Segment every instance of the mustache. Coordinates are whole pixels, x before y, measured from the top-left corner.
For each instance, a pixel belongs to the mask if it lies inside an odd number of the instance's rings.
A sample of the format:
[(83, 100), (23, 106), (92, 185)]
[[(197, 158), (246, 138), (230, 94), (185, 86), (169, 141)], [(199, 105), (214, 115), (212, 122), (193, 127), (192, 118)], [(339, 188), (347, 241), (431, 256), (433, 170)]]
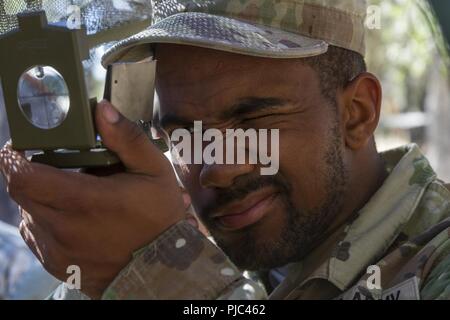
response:
[(216, 195), (217, 195), (214, 202), (207, 206), (202, 210), (204, 218), (206, 217), (232, 202), (239, 201), (243, 199), (250, 194), (263, 188), (268, 187), (272, 187), (280, 193), (283, 194), (288, 194), (291, 189), (289, 183), (282, 178), (280, 174), (270, 176), (261, 176), (254, 178), (241, 178), (231, 188), (217, 190)]

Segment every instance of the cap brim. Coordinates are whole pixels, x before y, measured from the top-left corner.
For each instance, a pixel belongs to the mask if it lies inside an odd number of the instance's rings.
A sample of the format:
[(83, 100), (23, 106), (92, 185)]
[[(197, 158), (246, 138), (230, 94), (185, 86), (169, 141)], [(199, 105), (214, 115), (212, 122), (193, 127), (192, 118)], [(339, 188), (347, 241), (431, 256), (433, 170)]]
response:
[(172, 15), (162, 20), (143, 31), (119, 42), (109, 49), (103, 57), (102, 62), (103, 66), (120, 61), (138, 61), (146, 58), (152, 54), (149, 44), (164, 43), (189, 45), (253, 56), (271, 58), (301, 58), (315, 56), (325, 53), (328, 49), (328, 44), (322, 40), (313, 39), (297, 34), (261, 25), (253, 24), (244, 21), (205, 13), (188, 12)]

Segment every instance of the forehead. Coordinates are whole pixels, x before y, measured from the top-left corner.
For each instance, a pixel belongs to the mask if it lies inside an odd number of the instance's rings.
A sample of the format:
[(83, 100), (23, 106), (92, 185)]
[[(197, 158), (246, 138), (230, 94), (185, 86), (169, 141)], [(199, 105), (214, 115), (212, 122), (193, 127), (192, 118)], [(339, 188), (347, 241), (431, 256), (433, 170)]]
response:
[(318, 81), (314, 70), (297, 59), (273, 59), (253, 57), (190, 46), (163, 44), (156, 47), (157, 71), (156, 87), (160, 100), (160, 116), (166, 113), (186, 114), (195, 113), (197, 118), (211, 116), (234, 104), (239, 100), (250, 97), (265, 98), (281, 98), (289, 100), (303, 100), (309, 96), (319, 93), (318, 88)]

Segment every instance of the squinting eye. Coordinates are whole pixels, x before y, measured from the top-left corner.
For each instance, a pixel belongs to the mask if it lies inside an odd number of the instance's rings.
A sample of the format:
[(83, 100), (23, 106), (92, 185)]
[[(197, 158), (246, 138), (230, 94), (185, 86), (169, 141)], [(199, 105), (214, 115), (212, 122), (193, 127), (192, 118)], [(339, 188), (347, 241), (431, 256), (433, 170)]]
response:
[(207, 129), (200, 130), (199, 128), (191, 127), (184, 127), (186, 128), (182, 128), (188, 131), (191, 135), (196, 133), (203, 134), (206, 130)]
[(277, 114), (267, 114), (265, 115), (257, 116), (246, 118), (245, 117), (244, 121), (249, 121), (262, 119), (274, 116), (277, 116)]
[(184, 130), (188, 131), (188, 133), (192, 135), (195, 131), (195, 128), (193, 127), (178, 127), (180, 128), (176, 128), (168, 131), (168, 136), (171, 137), (174, 133), (175, 132), (178, 130)]

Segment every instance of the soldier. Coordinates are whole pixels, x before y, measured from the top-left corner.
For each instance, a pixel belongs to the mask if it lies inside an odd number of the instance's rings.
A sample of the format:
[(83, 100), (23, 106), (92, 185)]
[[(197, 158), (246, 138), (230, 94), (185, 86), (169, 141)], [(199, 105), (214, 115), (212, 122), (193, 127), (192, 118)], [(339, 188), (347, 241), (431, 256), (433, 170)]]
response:
[[(126, 168), (125, 172), (104, 178), (64, 171), (29, 162), (8, 146), (1, 153), (1, 169), (8, 182), (10, 194), (22, 207), (21, 233), (27, 243), (51, 273), (64, 281), (68, 265), (78, 264), (82, 271), (82, 292), (94, 299), (236, 299), (263, 298), (266, 291), (271, 299), (448, 299), (450, 295), (450, 227), (450, 194), (415, 144), (379, 154), (373, 137), (380, 115), (382, 89), (376, 77), (366, 71), (364, 60), (364, 20), (367, 6), (363, 0), (335, 0), (276, 1), (258, 0), (203, 1), (154, 1), (154, 24), (146, 30), (117, 44), (105, 57), (104, 64), (120, 61), (137, 61), (152, 56), (158, 60), (156, 88), (160, 100), (159, 121), (153, 125), (170, 145), (171, 132), (179, 128), (190, 128), (198, 119), (208, 128), (279, 129), (279, 171), (274, 176), (261, 176), (258, 164), (178, 164), (175, 170), (191, 198), (196, 212), (218, 245), (214, 245), (185, 219), (185, 205), (170, 164), (137, 127), (122, 116), (107, 102), (100, 102), (96, 114), (97, 126), (107, 147), (117, 153)], [(256, 271), (265, 287), (243, 277), (241, 270)]]

